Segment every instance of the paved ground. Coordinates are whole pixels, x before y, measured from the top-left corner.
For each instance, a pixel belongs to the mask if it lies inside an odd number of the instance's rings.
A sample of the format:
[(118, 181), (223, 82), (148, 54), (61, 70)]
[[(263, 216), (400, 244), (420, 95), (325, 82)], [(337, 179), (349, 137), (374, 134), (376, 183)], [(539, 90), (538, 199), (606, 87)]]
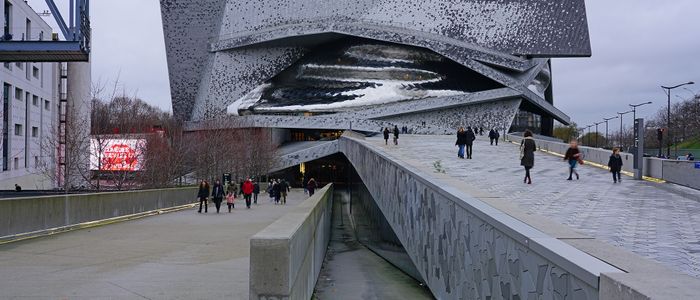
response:
[(249, 247), (249, 238), (306, 198), (301, 191), (295, 190), (290, 195), (287, 206), (275, 206), (262, 197), (259, 205), (248, 211), (239, 201), (234, 212), (215, 214), (210, 206), (209, 214), (199, 214), (193, 209), (90, 229), (82, 230), (0, 246), (0, 299), (28, 298), (37, 299), (248, 299)]
[(402, 135), (399, 146), (385, 146), (381, 137), (368, 138), (370, 142), (387, 149), (387, 153), (408, 164), (426, 171), (435, 171), (434, 162), (440, 161), (447, 175), (462, 181), (468, 186), (511, 201), (529, 213), (544, 216), (571, 227), (585, 234), (627, 249), (646, 257), (656, 260), (676, 270), (700, 278), (700, 191), (671, 184), (661, 184), (635, 180), (623, 176), (623, 184), (613, 184), (609, 171), (590, 166), (584, 166), (579, 169), (581, 181), (565, 181), (568, 174), (567, 165), (558, 157), (541, 152), (536, 153), (535, 167), (532, 171), (533, 185), (523, 184), (524, 170), (519, 165), (519, 152), (516, 145), (501, 142), (500, 146), (489, 146), (487, 136), (478, 137), (474, 149), (473, 160), (462, 160), (457, 158), (454, 136), (420, 136)]
[(331, 240), (314, 293), (314, 299), (352, 300), (357, 299), (373, 299), (392, 300), (410, 299), (414, 300), (433, 299), (429, 290), (382, 258), (359, 243), (352, 228), (349, 213), (347, 194), (336, 191)]

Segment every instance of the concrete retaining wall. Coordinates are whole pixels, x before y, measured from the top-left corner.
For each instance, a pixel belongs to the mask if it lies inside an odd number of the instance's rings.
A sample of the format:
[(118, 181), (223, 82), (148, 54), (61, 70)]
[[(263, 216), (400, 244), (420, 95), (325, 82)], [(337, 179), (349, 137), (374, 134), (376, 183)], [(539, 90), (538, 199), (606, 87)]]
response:
[(6, 238), (19, 234), (44, 230), (83, 223), (168, 208), (195, 202), (197, 187), (192, 187), (180, 188), (131, 191), (65, 195), (24, 198), (13, 198), (0, 200), (0, 238)]
[[(644, 158), (644, 176), (665, 180), (669, 182), (690, 187), (696, 189), (700, 189), (700, 169), (694, 169), (694, 162), (684, 161), (668, 160), (650, 157)], [(579, 146), (580, 151), (584, 154), (584, 160), (606, 166), (612, 151), (604, 149), (581, 146)], [(557, 142), (536, 139), (536, 143), (539, 149), (563, 155), (568, 148), (568, 144)], [(633, 163), (634, 155), (627, 153), (621, 153), (623, 161), (623, 171), (633, 172)], [(519, 136), (510, 134), (506, 137), (511, 141), (518, 143), (523, 139)]]
[(345, 136), (339, 140), (340, 149), (354, 166), (433, 294), (438, 299), (512, 299), (516, 297), (524, 299), (599, 299), (599, 278), (602, 273), (616, 274), (622, 271), (530, 226), (495, 208), (452, 187), (443, 179), (435, 177), (431, 173), (400, 164), (385, 153), (381, 148), (362, 142), (360, 138)]
[(250, 299), (310, 299), (317, 281), (330, 238), (333, 194), (333, 185), (329, 184), (288, 213), (252, 237), (250, 244)]

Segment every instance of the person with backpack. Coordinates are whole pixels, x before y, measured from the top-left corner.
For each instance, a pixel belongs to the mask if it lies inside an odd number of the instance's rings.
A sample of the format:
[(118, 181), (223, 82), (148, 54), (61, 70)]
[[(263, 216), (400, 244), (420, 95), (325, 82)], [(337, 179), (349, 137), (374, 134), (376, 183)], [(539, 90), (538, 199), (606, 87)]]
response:
[(623, 165), (623, 161), (619, 153), (620, 149), (616, 147), (614, 149), (613, 147), (613, 152), (609, 159), (608, 166), (612, 175), (614, 183), (621, 182), (621, 170)]
[(524, 131), (524, 138), (521, 143), (520, 149), (521, 153), (521, 166), (525, 167), (525, 172), (524, 183), (532, 184), (530, 171), (534, 166), (534, 153), (536, 150), (536, 146), (535, 142), (533, 138), (533, 133), (529, 130)]
[(467, 159), (472, 159), (473, 143), (476, 138), (475, 134), (471, 127), (467, 127), (466, 134), (466, 151)]
[(464, 159), (465, 151), (465, 147), (467, 144), (467, 136), (465, 131), (463, 127), (458, 128), (457, 136), (457, 140), (455, 144), (458, 148), (458, 158)]
[(224, 188), (220, 182), (221, 181), (217, 180), (214, 185), (212, 189), (212, 201), (214, 202), (216, 209), (217, 213), (221, 212), (220, 211), (221, 204), (225, 195)]
[(202, 180), (200, 183), (198, 193), (199, 204), (199, 208), (198, 213), (202, 213), (202, 206), (204, 206), (204, 212), (207, 213), (208, 211), (208, 198), (210, 195), (208, 182), (207, 184), (206, 180)]
[(253, 192), (253, 188), (254, 190), (253, 184), (250, 179), (248, 179), (243, 183), (242, 187), (242, 191), (245, 201), (247, 209), (250, 209), (251, 203), (251, 199)]

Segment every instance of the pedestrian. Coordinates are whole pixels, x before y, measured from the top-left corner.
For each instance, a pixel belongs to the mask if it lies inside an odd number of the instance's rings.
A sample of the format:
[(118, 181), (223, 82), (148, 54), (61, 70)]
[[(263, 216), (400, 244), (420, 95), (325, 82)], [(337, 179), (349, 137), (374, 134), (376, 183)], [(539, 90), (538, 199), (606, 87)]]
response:
[(226, 196), (226, 199), (228, 208), (228, 212), (231, 213), (233, 207), (234, 209), (235, 207), (235, 203), (234, 205), (235, 198), (234, 194), (232, 192), (228, 192)]
[(686, 156), (686, 160), (690, 161), (694, 161), (695, 159), (694, 155), (692, 155), (694, 154), (689, 152)]
[(479, 130), (479, 135), (482, 136), (483, 136), (484, 132), (483, 127), (480, 127)]
[(230, 181), (229, 181), (226, 187), (226, 193), (229, 194), (229, 193), (235, 196), (236, 196), (236, 189), (237, 185)]
[(521, 156), (521, 164), (525, 169), (525, 174), (524, 183), (532, 184), (530, 171), (534, 166), (534, 153), (536, 150), (536, 145), (532, 133), (529, 129), (524, 132), (524, 138), (521, 142), (520, 148)]
[(286, 206), (286, 201), (287, 195), (289, 191), (289, 185), (286, 180), (282, 179), (280, 183), (281, 200), (282, 204), (285, 204)]
[(385, 145), (388, 145), (388, 141), (390, 132), (388, 127), (386, 127), (383, 132), (383, 136), (385, 140)]
[(494, 129), (495, 135), (495, 145), (498, 146), (499, 138), (500, 138), (500, 134), (498, 130), (496, 129)]
[(488, 136), (490, 140), (490, 145), (494, 146), (494, 140), (497, 140), (495, 130), (493, 129), (491, 129), (488, 135)]
[(273, 183), (272, 188), (272, 192), (274, 199), (276, 205), (279, 204), (281, 196), (281, 186), (279, 180), (274, 180)]
[(609, 159), (608, 166), (612, 175), (614, 183), (621, 182), (621, 171), (623, 164), (622, 158), (621, 157), (619, 153), (620, 149), (616, 147), (614, 149), (613, 147), (613, 152)]
[(395, 125), (393, 132), (394, 136), (393, 142), (394, 140), (394, 145), (398, 145), (399, 133), (398, 127)]
[(471, 127), (467, 127), (466, 134), (466, 151), (467, 159), (472, 159), (473, 141), (476, 139), (475, 134)]
[(214, 202), (216, 209), (217, 213), (221, 212), (220, 211), (221, 204), (225, 195), (224, 188), (220, 182), (221, 181), (217, 180), (214, 185), (212, 189), (212, 201)]
[(253, 185), (253, 203), (257, 205), (258, 196), (260, 192), (260, 186), (258, 180), (256, 179)]
[(572, 180), (572, 175), (575, 174), (578, 181), (580, 176), (576, 170), (577, 163), (578, 165), (581, 161), (581, 154), (577, 146), (577, 140), (570, 140), (570, 146), (565, 153), (564, 160), (568, 162), (569, 166), (569, 176), (566, 180)]
[(243, 184), (242, 187), (242, 191), (245, 201), (247, 209), (250, 209), (251, 203), (251, 199), (253, 192), (253, 184), (250, 179), (249, 177)]
[(313, 196), (314, 193), (316, 188), (317, 188), (317, 184), (313, 177), (308, 182), (307, 187), (308, 193), (309, 191), (309, 196)]
[(208, 184), (205, 179), (200, 182), (198, 193), (199, 204), (199, 208), (198, 213), (202, 213), (202, 206), (204, 206), (204, 212), (207, 213), (208, 211), (208, 203), (207, 203), (209, 195), (209, 188)]
[(467, 144), (467, 136), (463, 126), (458, 129), (457, 136), (457, 140), (455, 145), (458, 146), (458, 158), (464, 159), (465, 151), (465, 147)]
[(269, 199), (270, 203), (273, 203), (274, 201), (274, 194), (273, 189), (274, 183), (274, 179), (270, 179), (268, 183), (268, 186), (266, 191), (268, 194)]

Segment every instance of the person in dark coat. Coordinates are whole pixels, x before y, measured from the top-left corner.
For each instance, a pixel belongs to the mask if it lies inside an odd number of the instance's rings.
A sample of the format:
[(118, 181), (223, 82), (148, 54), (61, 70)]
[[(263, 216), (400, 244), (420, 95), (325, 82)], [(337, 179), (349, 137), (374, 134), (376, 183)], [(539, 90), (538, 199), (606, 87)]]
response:
[(521, 155), (521, 164), (525, 169), (525, 174), (524, 183), (532, 184), (530, 171), (534, 166), (534, 153), (536, 150), (536, 145), (533, 136), (532, 132), (530, 130), (526, 130), (524, 134), (524, 138), (521, 143), (520, 147)]
[(394, 136), (393, 142), (394, 140), (394, 145), (398, 145), (399, 134), (399, 130), (397, 126), (395, 125), (393, 132)]
[(258, 196), (258, 195), (260, 192), (260, 187), (259, 183), (256, 178), (256, 180), (253, 185), (253, 200), (254, 204), (257, 204)]
[(198, 213), (202, 213), (202, 206), (204, 206), (205, 213), (209, 212), (208, 211), (208, 203), (207, 203), (209, 195), (210, 195), (208, 183), (204, 180), (203, 179), (200, 183), (198, 193), (199, 204), (199, 208)]
[(307, 189), (309, 193), (309, 196), (313, 196), (314, 193), (316, 188), (317, 188), (317, 184), (313, 177), (308, 181), (307, 185)]
[(220, 211), (221, 204), (225, 195), (224, 188), (221, 183), (217, 180), (214, 185), (212, 189), (212, 200), (214, 203), (218, 214)]
[(279, 181), (280, 180), (277, 180), (273, 181), (271, 190), (274, 198), (275, 204), (279, 204), (281, 196), (281, 185)]
[(385, 145), (388, 145), (388, 141), (390, 132), (388, 127), (386, 128), (385, 128), (383, 132), (383, 136), (385, 140)]
[(495, 130), (493, 129), (491, 129), (488, 135), (488, 136), (490, 140), (490, 145), (494, 145), (494, 140), (497, 140)]
[(495, 135), (495, 145), (498, 146), (499, 138), (500, 138), (500, 134), (498, 130), (496, 129), (494, 129)]
[(614, 183), (621, 182), (621, 171), (623, 164), (623, 162), (621, 157), (619, 153), (620, 149), (616, 147), (617, 148), (613, 148), (613, 152), (609, 159), (608, 166), (612, 175)]
[(466, 151), (467, 159), (472, 159), (473, 142), (476, 138), (475, 134), (471, 127), (468, 127), (466, 131), (466, 136), (467, 140), (466, 141)]
[(463, 127), (458, 128), (457, 136), (457, 140), (455, 144), (458, 148), (458, 158), (464, 159), (465, 151), (465, 147), (467, 144), (467, 136), (465, 131)]
[(286, 201), (287, 195), (289, 191), (289, 185), (286, 180), (282, 179), (279, 184), (280, 185), (281, 201), (282, 204), (286, 204)]
[(479, 130), (479, 135), (482, 136), (483, 136), (484, 132), (483, 127), (480, 127)]
[(576, 172), (576, 167), (579, 162), (581, 155), (579, 150), (577, 146), (577, 141), (573, 139), (570, 143), (570, 146), (565, 153), (564, 160), (568, 162), (569, 166), (569, 176), (566, 180), (572, 180), (572, 175), (575, 174), (578, 181), (579, 175), (577, 171)]

